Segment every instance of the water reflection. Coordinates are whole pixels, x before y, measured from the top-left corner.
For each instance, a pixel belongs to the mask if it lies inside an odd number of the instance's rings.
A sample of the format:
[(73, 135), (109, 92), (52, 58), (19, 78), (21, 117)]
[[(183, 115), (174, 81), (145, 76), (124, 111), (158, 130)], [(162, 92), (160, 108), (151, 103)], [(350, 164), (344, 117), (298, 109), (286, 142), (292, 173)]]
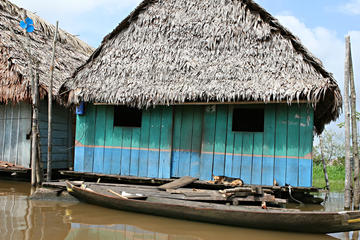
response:
[[(0, 181), (0, 238), (12, 240), (49, 239), (53, 240), (60, 239), (65, 239), (69, 240), (78, 239), (95, 240), (110, 239), (133, 240), (209, 240), (235, 239), (237, 240), (246, 239), (265, 239), (269, 240), (290, 239), (334, 239), (338, 238), (343, 239), (347, 238), (343, 233), (332, 235), (320, 235), (291, 233), (246, 229), (172, 219), (118, 211), (108, 209), (86, 204), (80, 204), (56, 202), (31, 201), (27, 199), (30, 191), (30, 186), (25, 183), (8, 182)], [(330, 208), (337, 206), (334, 202), (330, 201)]]

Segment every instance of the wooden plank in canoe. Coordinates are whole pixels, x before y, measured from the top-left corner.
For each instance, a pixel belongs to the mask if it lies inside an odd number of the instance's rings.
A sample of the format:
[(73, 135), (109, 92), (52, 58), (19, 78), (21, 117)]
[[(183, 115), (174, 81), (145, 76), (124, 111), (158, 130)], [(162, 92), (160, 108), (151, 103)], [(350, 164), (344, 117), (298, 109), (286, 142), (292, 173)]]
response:
[(179, 189), (177, 188), (183, 187), (192, 183), (196, 181), (198, 179), (193, 177), (187, 176), (185, 176), (173, 181), (169, 183), (162, 185), (158, 187), (160, 190), (175, 189)]

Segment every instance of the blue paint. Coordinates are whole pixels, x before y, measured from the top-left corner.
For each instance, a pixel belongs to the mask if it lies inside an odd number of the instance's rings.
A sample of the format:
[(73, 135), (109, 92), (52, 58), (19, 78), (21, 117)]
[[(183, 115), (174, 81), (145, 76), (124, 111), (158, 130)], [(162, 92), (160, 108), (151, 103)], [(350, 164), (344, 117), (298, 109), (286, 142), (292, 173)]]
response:
[(120, 174), (125, 176), (129, 176), (130, 174), (130, 166), (131, 154), (131, 150), (129, 149), (122, 149), (121, 160), (121, 169)]
[(263, 160), (262, 173), (262, 177), (261, 184), (264, 185), (273, 185), (274, 175), (274, 157), (264, 157)]
[(231, 177), (237, 178), (241, 178), (241, 170), (242, 156), (238, 155), (234, 155), (233, 157), (233, 161)]
[(286, 182), (286, 158), (276, 158), (275, 156), (275, 164), (274, 177), (277, 182), (280, 186), (284, 186)]
[(93, 172), (96, 173), (104, 173), (104, 148), (95, 148), (94, 151), (94, 159)]
[(299, 186), (304, 187), (311, 187), (312, 185), (312, 160), (310, 159), (300, 159), (299, 162)]
[(180, 151), (176, 150), (175, 150), (173, 151), (172, 152), (172, 158), (171, 162), (172, 160), (171, 169), (171, 177), (178, 177), (180, 176), (179, 171), (180, 154)]
[(154, 178), (158, 177), (159, 169), (159, 160), (160, 154), (158, 150), (154, 150), (156, 151), (149, 151), (148, 156), (149, 156), (148, 163), (148, 177), (154, 177)]
[(83, 172), (84, 172), (84, 160), (85, 148), (83, 147), (76, 147), (75, 150), (75, 156), (74, 167), (74, 171)]
[(289, 158), (287, 159), (286, 172), (286, 184), (288, 184), (292, 186), (298, 186), (298, 176), (299, 168), (298, 170), (299, 164), (298, 159)]
[(214, 154), (214, 165), (213, 174), (216, 176), (224, 176), (225, 174), (224, 166), (225, 164), (224, 160), (225, 158), (224, 154)]
[(188, 175), (195, 177), (200, 178), (200, 156), (201, 156), (199, 152), (193, 152), (191, 155), (191, 159), (190, 174)]
[(212, 179), (212, 173), (213, 155), (211, 154), (202, 154), (201, 157), (201, 161), (200, 176), (200, 180), (208, 180)]
[(85, 148), (84, 161), (83, 159), (84, 163), (84, 172), (93, 172), (94, 152), (94, 148)]
[(245, 184), (251, 184), (251, 179), (252, 161), (252, 157), (246, 156), (242, 156), (241, 176), (241, 178)]
[(251, 183), (251, 184), (260, 185), (261, 185), (262, 181), (262, 173), (261, 175), (262, 167), (262, 162), (263, 158), (261, 157), (259, 157), (253, 156), (252, 163), (253, 163), (252, 166)]
[(104, 173), (107, 174), (111, 174), (112, 164), (112, 153), (111, 149), (107, 148), (104, 151)]
[(180, 177), (185, 176), (189, 176), (190, 174), (191, 155), (191, 152), (185, 152), (181, 151), (180, 153), (179, 164), (179, 175)]
[(120, 174), (121, 170), (121, 156), (122, 150), (120, 149), (108, 149), (111, 150), (111, 174)]
[(159, 174), (159, 178), (170, 178), (170, 170), (171, 172), (170, 166), (171, 152), (169, 151), (170, 152), (165, 151), (161, 151), (160, 154), (160, 159)]

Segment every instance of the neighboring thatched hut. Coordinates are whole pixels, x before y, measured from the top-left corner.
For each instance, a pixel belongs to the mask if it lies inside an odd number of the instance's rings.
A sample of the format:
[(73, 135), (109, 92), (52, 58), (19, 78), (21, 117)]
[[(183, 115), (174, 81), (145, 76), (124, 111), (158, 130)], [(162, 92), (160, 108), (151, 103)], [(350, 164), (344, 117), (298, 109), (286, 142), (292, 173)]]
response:
[[(6, 161), (20, 166), (29, 167), (30, 161), (30, 151), (31, 142), (30, 138), (31, 126), (31, 81), (28, 63), (28, 58), (21, 45), (26, 45), (26, 38), (18, 22), (27, 16), (34, 20), (35, 31), (30, 34), (30, 50), (32, 55), (40, 61), (38, 72), (40, 85), (39, 89), (41, 100), (39, 122), (42, 159), (46, 162), (47, 142), (47, 101), (46, 97), (49, 84), (50, 64), (55, 27), (30, 12), (18, 7), (6, 0), (0, 0), (0, 7), (0, 121), (0, 161)], [(60, 30), (56, 52), (56, 60), (54, 74), (54, 87), (53, 92), (56, 99), (59, 87), (81, 63), (85, 62), (92, 52), (92, 48), (67, 32)], [(72, 115), (70, 111), (55, 104), (53, 110), (53, 168), (69, 168), (72, 164)]]
[(293, 35), (265, 10), (251, 0), (145, 0), (107, 36), (86, 63), (75, 72), (74, 79), (65, 83), (64, 91), (70, 90), (68, 98), (72, 104), (86, 103), (84, 114), (77, 117), (75, 171), (167, 178), (188, 175), (210, 180), (214, 174), (240, 178), (246, 183), (272, 185), (275, 179), (280, 185), (312, 186), (312, 152), (313, 132), (322, 133), (325, 124), (338, 118), (342, 103), (340, 91), (332, 75), (324, 69), (323, 64), (301, 44), (298, 38)]

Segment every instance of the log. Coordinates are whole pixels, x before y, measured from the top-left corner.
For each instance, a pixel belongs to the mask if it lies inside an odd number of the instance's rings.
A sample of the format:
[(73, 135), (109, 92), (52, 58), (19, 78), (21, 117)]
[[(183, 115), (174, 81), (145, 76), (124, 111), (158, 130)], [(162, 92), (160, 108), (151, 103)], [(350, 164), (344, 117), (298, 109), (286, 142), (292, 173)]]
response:
[(197, 179), (197, 178), (192, 177), (188, 176), (185, 176), (173, 181), (169, 183), (160, 186), (157, 188), (161, 190), (174, 189), (178, 189), (178, 188), (186, 186), (198, 180)]

